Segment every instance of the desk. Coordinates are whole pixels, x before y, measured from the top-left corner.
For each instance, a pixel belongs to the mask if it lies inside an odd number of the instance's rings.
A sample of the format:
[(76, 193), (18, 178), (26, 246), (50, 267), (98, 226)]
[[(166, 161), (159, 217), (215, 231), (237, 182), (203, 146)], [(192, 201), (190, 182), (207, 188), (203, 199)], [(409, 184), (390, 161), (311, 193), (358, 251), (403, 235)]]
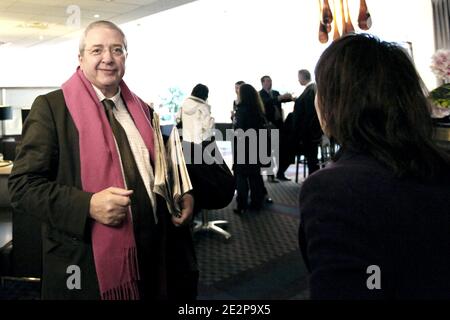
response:
[(434, 139), (438, 144), (439, 145), (445, 149), (450, 152), (450, 127), (436, 127)]
[(12, 238), (12, 225), (11, 218), (10, 201), (8, 189), (8, 178), (12, 168), (12, 163), (11, 165), (0, 167), (0, 248), (9, 242)]
[[(6, 166), (0, 166), (0, 175), (9, 175), (11, 172), (13, 166), (11, 161), (11, 164)], [(4, 162), (0, 162), (0, 165), (4, 164), (2, 163)]]
[(9, 165), (0, 167), (0, 207), (8, 207), (10, 206), (10, 202), (8, 188), (8, 178), (11, 172), (13, 166), (12, 163)]

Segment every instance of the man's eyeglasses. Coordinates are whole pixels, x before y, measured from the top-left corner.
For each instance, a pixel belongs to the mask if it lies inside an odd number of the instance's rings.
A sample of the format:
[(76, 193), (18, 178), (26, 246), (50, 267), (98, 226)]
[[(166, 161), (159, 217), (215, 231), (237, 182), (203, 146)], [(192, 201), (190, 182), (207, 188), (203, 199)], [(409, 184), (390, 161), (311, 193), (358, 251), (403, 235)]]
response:
[(99, 56), (104, 54), (105, 50), (109, 50), (112, 55), (118, 57), (120, 57), (126, 54), (126, 49), (122, 46), (116, 46), (107, 48), (105, 47), (100, 46), (89, 49), (85, 49), (88, 53), (89, 54), (93, 56)]

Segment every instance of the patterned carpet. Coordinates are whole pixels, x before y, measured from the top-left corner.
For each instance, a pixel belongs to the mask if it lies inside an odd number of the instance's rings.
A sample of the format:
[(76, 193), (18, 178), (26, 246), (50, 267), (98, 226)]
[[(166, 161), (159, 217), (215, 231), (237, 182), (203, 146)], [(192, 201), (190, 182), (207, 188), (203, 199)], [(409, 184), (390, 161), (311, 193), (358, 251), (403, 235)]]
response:
[[(273, 200), (273, 204), (268, 204), (259, 212), (248, 212), (242, 215), (237, 215), (232, 210), (235, 206), (235, 200), (225, 209), (210, 212), (210, 220), (226, 220), (230, 222), (222, 227), (231, 233), (231, 238), (227, 240), (221, 235), (211, 232), (200, 231), (194, 234), (194, 239), (200, 271), (199, 292), (199, 300), (215, 300), (219, 299), (234, 300), (289, 300), (308, 299), (307, 274), (298, 247), (297, 233), (299, 221), (297, 205), (300, 185), (293, 182), (271, 183), (264, 182), (270, 196)], [(39, 298), (39, 283), (29, 283), (21, 281), (6, 280), (0, 287), (0, 300), (30, 300)], [(292, 165), (286, 176), (293, 178)]]
[(233, 236), (227, 240), (222, 236), (211, 232), (198, 232), (194, 236), (200, 270), (200, 299), (304, 299), (308, 297), (306, 279), (306, 272), (299, 252), (297, 235), (299, 222), (297, 204), (299, 185), (293, 182), (285, 182), (274, 184), (266, 183), (266, 188), (275, 203), (269, 204), (260, 212), (248, 212), (242, 215), (235, 214), (232, 210), (235, 206), (234, 200), (227, 208), (210, 213), (210, 220), (224, 219), (230, 222), (223, 227)]
[(215, 234), (209, 233), (205, 235), (196, 234), (196, 246), (199, 261), (203, 262), (201, 266), (203, 272), (202, 281), (206, 284), (210, 284), (216, 281), (221, 280), (244, 270), (257, 266), (270, 260), (281, 256), (286, 253), (296, 250), (296, 220), (288, 216), (279, 216), (269, 211), (265, 211), (258, 213), (249, 213), (243, 216), (233, 216), (234, 213), (225, 212), (230, 210), (220, 211), (210, 217), (224, 218), (229, 221), (228, 231), (233, 235), (228, 241)]

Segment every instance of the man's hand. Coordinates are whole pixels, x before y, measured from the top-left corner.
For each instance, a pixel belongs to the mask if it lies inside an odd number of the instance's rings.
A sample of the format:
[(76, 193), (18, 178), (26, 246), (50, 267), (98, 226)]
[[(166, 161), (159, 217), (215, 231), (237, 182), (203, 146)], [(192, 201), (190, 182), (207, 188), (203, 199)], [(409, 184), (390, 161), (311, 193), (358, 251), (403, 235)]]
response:
[(192, 219), (194, 206), (194, 197), (190, 194), (188, 193), (184, 195), (180, 201), (181, 209), (181, 216), (179, 217), (172, 216), (172, 221), (175, 226), (181, 226), (186, 224)]
[(91, 199), (90, 204), (90, 217), (100, 223), (110, 226), (119, 226), (126, 217), (130, 203), (130, 195), (134, 192), (131, 190), (122, 189), (120, 188), (111, 187), (94, 194)]
[(278, 100), (282, 102), (288, 102), (293, 101), (293, 99), (292, 94), (288, 93), (285, 93), (285, 94), (278, 96)]

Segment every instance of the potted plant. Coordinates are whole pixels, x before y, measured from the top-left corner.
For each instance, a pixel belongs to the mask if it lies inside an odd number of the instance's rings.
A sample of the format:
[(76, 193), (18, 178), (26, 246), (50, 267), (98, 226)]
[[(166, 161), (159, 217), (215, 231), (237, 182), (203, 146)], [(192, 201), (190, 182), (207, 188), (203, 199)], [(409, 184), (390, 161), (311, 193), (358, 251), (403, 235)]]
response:
[(432, 102), (433, 109), (432, 112), (432, 116), (435, 120), (438, 125), (450, 125), (450, 49), (440, 49), (432, 56), (432, 60), (431, 69), (438, 78), (443, 84), (430, 92), (429, 97)]

